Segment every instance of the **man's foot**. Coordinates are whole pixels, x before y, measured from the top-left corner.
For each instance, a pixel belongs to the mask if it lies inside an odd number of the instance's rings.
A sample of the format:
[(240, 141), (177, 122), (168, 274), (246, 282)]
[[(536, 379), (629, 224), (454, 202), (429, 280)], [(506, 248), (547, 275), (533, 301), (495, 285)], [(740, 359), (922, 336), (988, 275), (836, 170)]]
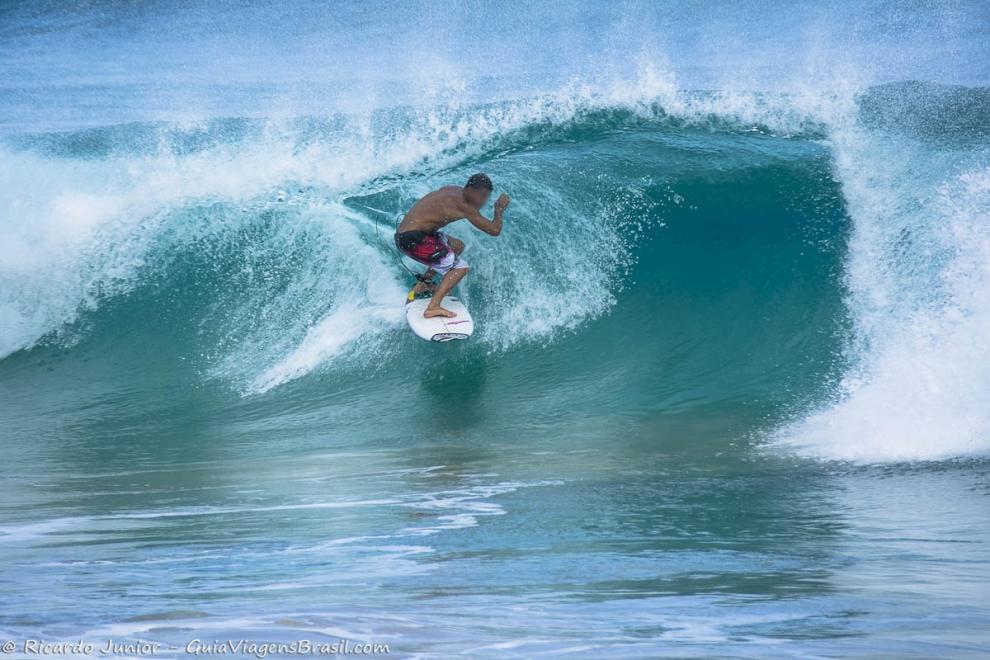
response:
[(456, 317), (456, 313), (452, 312), (437, 305), (438, 306), (427, 306), (424, 312), (424, 318), (443, 317), (449, 318)]

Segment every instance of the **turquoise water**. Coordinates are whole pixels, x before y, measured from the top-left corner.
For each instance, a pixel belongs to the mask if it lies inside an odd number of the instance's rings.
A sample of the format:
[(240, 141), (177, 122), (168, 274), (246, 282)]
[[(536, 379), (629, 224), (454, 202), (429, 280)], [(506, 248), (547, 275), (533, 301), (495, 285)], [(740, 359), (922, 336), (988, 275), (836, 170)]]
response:
[[(275, 5), (9, 5), (0, 10), (0, 232), (0, 439), (6, 468), (0, 482), (0, 638), (156, 640), (177, 656), (190, 640), (354, 640), (388, 644), (393, 655), (788, 656), (978, 657), (989, 652), (990, 494), (990, 241), (990, 108), (987, 10), (977, 3), (684, 5), (563, 3), (558, 6), (422, 4)], [(455, 225), (473, 269), (460, 291), (479, 325), (471, 341), (431, 346), (407, 331), (401, 303), (410, 280), (390, 246), (394, 223), (421, 194), (483, 169), (514, 201), (497, 240)]]

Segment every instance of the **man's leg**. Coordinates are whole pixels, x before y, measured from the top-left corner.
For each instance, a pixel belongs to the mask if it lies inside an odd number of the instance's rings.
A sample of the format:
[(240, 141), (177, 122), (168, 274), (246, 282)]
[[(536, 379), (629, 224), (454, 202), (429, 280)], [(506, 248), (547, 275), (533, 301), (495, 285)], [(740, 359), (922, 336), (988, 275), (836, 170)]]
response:
[(452, 269), (445, 274), (424, 313), (424, 317), (428, 318), (440, 316), (445, 317), (455, 317), (456, 313), (452, 312), (441, 307), (441, 303), (443, 299), (464, 276), (470, 271), (468, 267)]
[(432, 280), (436, 273), (436, 271), (431, 267), (420, 277), (425, 278), (418, 282), (413, 289), (414, 295), (418, 295), (427, 291), (431, 291), (436, 290)]

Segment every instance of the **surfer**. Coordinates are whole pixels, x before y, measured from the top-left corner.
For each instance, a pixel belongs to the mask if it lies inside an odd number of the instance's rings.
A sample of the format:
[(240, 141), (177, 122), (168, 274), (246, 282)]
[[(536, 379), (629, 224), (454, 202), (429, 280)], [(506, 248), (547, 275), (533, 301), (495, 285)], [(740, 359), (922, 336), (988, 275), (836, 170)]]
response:
[(492, 236), (498, 236), (502, 229), (504, 212), (511, 199), (503, 193), (495, 202), (493, 220), (488, 219), (478, 212), (487, 203), (493, 189), (492, 181), (485, 173), (477, 173), (470, 177), (464, 187), (445, 186), (424, 196), (405, 215), (395, 235), (395, 243), (400, 251), (428, 268), (419, 278), (420, 282), (413, 290), (417, 294), (432, 289), (432, 280), (437, 272), (443, 276), (424, 312), (424, 317), (455, 317), (455, 313), (440, 306), (442, 300), (469, 271), (468, 263), (461, 258), (465, 243), (439, 230), (457, 220), (466, 219), (478, 229)]

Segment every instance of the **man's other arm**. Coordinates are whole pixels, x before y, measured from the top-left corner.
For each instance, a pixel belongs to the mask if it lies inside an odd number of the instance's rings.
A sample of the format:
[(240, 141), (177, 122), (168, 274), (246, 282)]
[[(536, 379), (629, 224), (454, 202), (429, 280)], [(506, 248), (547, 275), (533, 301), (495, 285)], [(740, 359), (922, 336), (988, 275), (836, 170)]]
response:
[(461, 203), (459, 210), (470, 223), (478, 229), (492, 236), (498, 236), (501, 232), (503, 224), (503, 214), (511, 199), (503, 193), (496, 202), (493, 219), (490, 220), (482, 215), (476, 210), (465, 203)]

